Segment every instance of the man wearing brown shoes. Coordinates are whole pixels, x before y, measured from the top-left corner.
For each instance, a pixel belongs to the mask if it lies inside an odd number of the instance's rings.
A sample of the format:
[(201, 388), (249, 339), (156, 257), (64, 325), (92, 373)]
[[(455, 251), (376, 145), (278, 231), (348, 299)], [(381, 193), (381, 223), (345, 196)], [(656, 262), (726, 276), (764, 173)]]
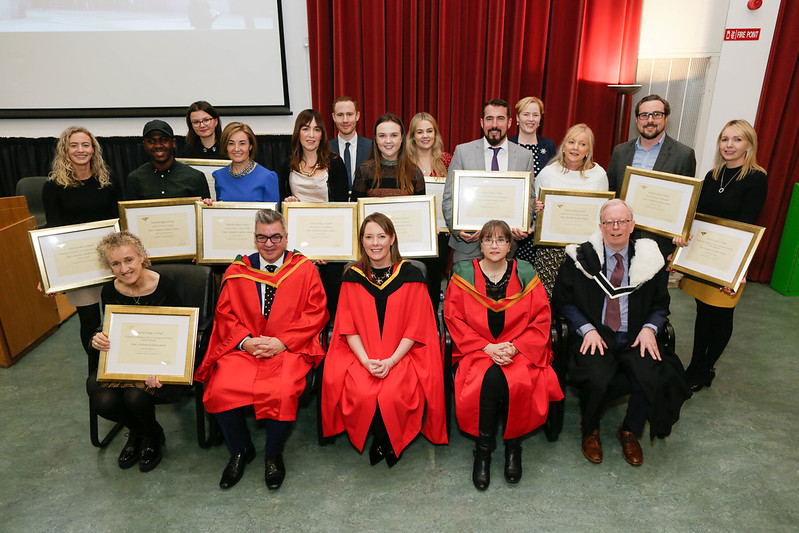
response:
[(569, 378), (579, 388), (582, 420), (582, 452), (589, 461), (600, 464), (603, 458), (599, 424), (604, 405), (608, 400), (630, 394), (626, 414), (617, 432), (624, 459), (634, 467), (643, 464), (643, 454), (639, 441), (648, 419), (651, 437), (665, 438), (678, 418), (682, 404), (691, 394), (680, 359), (657, 341), (657, 334), (665, 325), (670, 301), (664, 261), (656, 243), (650, 239), (629, 239), (635, 224), (632, 211), (624, 201), (614, 198), (601, 207), (599, 230), (584, 244), (566, 246), (567, 257), (560, 269), (553, 293), (552, 308), (566, 319), (569, 329)]

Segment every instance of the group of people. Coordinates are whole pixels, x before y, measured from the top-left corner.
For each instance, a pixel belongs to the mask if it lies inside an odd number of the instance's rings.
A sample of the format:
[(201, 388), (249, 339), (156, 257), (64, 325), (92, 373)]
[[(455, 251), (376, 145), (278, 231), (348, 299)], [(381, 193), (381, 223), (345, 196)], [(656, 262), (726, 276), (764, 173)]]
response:
[[(456, 416), (460, 429), (476, 439), (472, 477), (475, 488), (485, 490), (490, 484), (490, 459), (499, 425), (503, 427), (505, 453), (504, 479), (515, 484), (522, 476), (521, 439), (546, 421), (550, 402), (564, 398), (551, 364), (549, 333), (552, 314), (563, 316), (569, 327), (569, 379), (580, 391), (583, 455), (594, 464), (603, 461), (599, 424), (605, 401), (629, 393), (628, 410), (616, 433), (626, 462), (638, 467), (644, 460), (639, 441), (648, 420), (652, 438), (668, 436), (686, 398), (712, 383), (716, 363), (731, 336), (733, 311), (742, 289), (720, 288), (686, 275), (680, 286), (697, 300), (693, 355), (687, 370), (659, 338), (669, 311), (666, 262), (675, 247), (689, 244), (637, 231), (631, 207), (616, 198), (602, 207), (598, 232), (585, 243), (560, 248), (534, 246), (531, 228), (513, 228), (498, 220), (488, 221), (479, 232), (451, 231), (439, 258), (425, 261), (420, 268), (400, 256), (398, 238), (390, 218), (376, 212), (360, 226), (358, 260), (353, 265), (314, 263), (298, 252), (286, 250), (286, 223), (278, 211), (260, 210), (255, 221), (254, 255), (237, 257), (225, 272), (210, 345), (194, 379), (206, 383), (204, 403), (217, 419), (231, 456), (219, 482), (222, 489), (235, 486), (256, 454), (244, 414), (253, 405), (257, 419), (266, 419), (265, 480), (270, 490), (280, 488), (286, 472), (282, 451), (311, 371), (325, 358), (321, 398), (324, 435), (346, 433), (360, 452), (371, 432), (370, 462), (394, 465), (419, 432), (436, 444), (447, 443), (444, 402), (444, 373), (454, 370)], [(376, 119), (371, 140), (357, 134), (358, 105), (346, 96), (333, 102), (332, 114), (339, 135), (328, 141), (321, 113), (311, 109), (298, 113), (286, 162), (275, 173), (255, 163), (256, 139), (249, 125), (233, 121), (222, 130), (218, 114), (206, 101), (193, 104), (187, 114), (187, 151), (195, 157), (230, 158), (230, 165), (215, 172), (217, 200), (308, 202), (353, 201), (360, 197), (425, 194), (425, 176), (446, 176), (442, 208), (451, 229), (454, 170), (526, 171), (536, 176), (529, 203), (532, 216), (548, 206), (537, 198), (540, 188), (618, 191), (627, 165), (692, 176), (696, 167), (694, 151), (665, 134), (671, 106), (662, 97), (650, 95), (637, 102), (634, 115), (639, 136), (614, 148), (607, 172), (594, 159), (594, 134), (585, 123), (570, 127), (559, 146), (538, 134), (545, 106), (539, 98), (525, 97), (515, 106), (519, 134), (510, 139), (511, 107), (500, 98), (485, 102), (479, 122), (484, 136), (445, 153), (436, 119), (424, 112), (413, 116), (406, 131), (398, 116), (387, 113)], [(44, 197), (48, 223), (60, 225), (115, 217), (117, 200), (210, 195), (204, 175), (174, 160), (175, 139), (169, 124), (156, 120), (146, 123), (142, 137), (150, 161), (130, 174), (124, 192), (113, 183), (94, 135), (82, 128), (69, 128), (61, 135)], [(70, 301), (77, 306), (91, 373), (96, 371), (98, 353), (114, 342), (101, 333), (99, 302), (178, 306), (172, 284), (147, 268), (147, 254), (137, 237), (124, 233), (105, 239), (97, 251), (117, 278), (103, 287), (70, 292)], [(766, 200), (766, 173), (756, 162), (757, 136), (748, 121), (736, 120), (726, 124), (719, 136), (714, 168), (705, 176), (698, 212), (753, 223)], [(151, 470), (161, 461), (164, 432), (155, 420), (154, 402), (176, 392), (153, 376), (142, 384), (86, 384), (98, 413), (128, 426), (129, 438), (119, 457), (119, 467)], [(447, 286), (443, 316), (454, 343), (454, 369), (443, 369), (436, 318), (441, 278), (452, 249), (452, 276)], [(325, 354), (318, 335), (334, 313), (332, 340)]]

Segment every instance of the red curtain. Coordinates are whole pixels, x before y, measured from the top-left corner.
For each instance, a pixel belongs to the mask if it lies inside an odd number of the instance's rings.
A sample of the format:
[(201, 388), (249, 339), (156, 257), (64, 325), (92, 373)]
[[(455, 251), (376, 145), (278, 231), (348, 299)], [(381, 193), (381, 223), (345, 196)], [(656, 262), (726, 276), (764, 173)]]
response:
[(749, 269), (748, 278), (763, 282), (770, 282), (793, 188), (797, 181), (796, 170), (799, 166), (799, 146), (795, 143), (799, 135), (799, 123), (795, 118), (799, 112), (799, 2), (782, 1), (762, 91), (755, 128), (758, 133), (758, 162), (768, 170), (769, 190), (765, 205), (757, 223), (767, 228), (763, 239)]
[(386, 110), (398, 114), (406, 123), (418, 111), (428, 111), (438, 120), (447, 150), (480, 136), (479, 120), (483, 101), (500, 96), (513, 106), (520, 97), (531, 95), (542, 97), (547, 107), (541, 133), (559, 143), (567, 128), (576, 122), (587, 122), (597, 137), (596, 160), (606, 166), (612, 147), (616, 97), (605, 85), (613, 83), (633, 83), (636, 62), (642, 0), (307, 0), (313, 105), (324, 113), (331, 136), (334, 131), (329, 109), (335, 97), (347, 94), (359, 101), (361, 113), (358, 132), (371, 137), (374, 120)]

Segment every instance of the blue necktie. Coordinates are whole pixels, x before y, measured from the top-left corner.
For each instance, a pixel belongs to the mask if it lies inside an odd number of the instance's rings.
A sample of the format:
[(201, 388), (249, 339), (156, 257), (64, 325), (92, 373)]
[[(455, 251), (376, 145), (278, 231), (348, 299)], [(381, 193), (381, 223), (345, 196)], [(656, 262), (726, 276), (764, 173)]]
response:
[(498, 158), (498, 153), (500, 149), (501, 151), (501, 147), (490, 147), (490, 149), (494, 151), (491, 166), (491, 170), (494, 171), (498, 171), (499, 169)]
[(349, 188), (352, 189), (352, 183), (353, 179), (351, 158), (350, 153), (350, 142), (346, 142), (344, 152), (344, 162), (348, 176), (349, 184)]

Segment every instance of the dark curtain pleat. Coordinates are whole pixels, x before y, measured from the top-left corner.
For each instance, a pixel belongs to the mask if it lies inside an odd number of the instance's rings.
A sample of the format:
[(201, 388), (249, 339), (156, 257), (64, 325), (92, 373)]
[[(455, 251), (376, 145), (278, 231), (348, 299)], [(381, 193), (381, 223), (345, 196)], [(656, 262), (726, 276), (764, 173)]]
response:
[(750, 266), (748, 278), (766, 283), (771, 280), (791, 198), (792, 190), (799, 177), (796, 170), (799, 166), (799, 147), (795, 141), (799, 136), (799, 123), (794, 119), (799, 111), (799, 2), (781, 2), (763, 88), (755, 128), (758, 134), (758, 163), (768, 171), (768, 195), (757, 224), (767, 228)]
[[(49, 173), (57, 138), (0, 138), (0, 196), (14, 196), (17, 181), (23, 177), (34, 176), (45, 176)], [(111, 171), (112, 179), (124, 188), (127, 175), (147, 160), (139, 135), (134, 137), (97, 137), (103, 151), (103, 156)], [(291, 135), (258, 135), (257, 139), (258, 147), (256, 161), (269, 169), (276, 170), (278, 166), (289, 154)], [(182, 151), (182, 139), (178, 138), (178, 154)]]

